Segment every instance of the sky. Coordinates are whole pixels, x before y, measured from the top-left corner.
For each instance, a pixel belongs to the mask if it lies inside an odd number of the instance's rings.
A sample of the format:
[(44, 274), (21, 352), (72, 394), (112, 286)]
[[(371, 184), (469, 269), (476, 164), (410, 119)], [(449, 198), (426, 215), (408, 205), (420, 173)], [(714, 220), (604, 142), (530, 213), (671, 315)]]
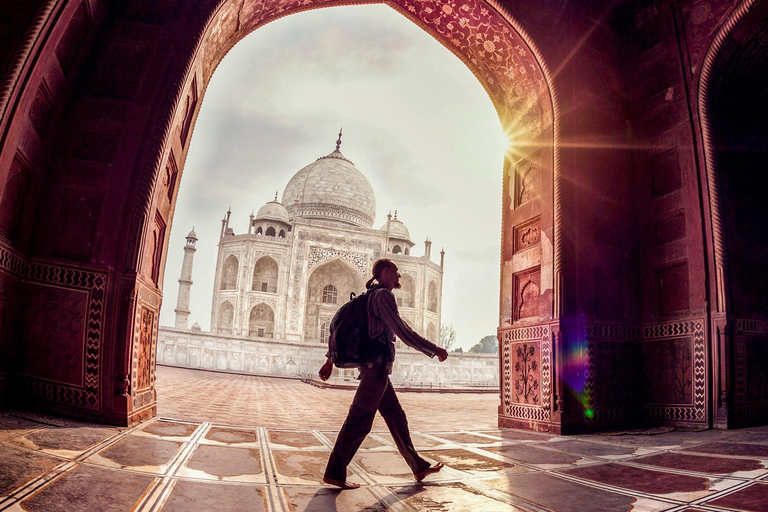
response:
[(282, 192), (290, 178), (303, 167), (334, 150), (339, 128), (343, 127), (342, 151), (369, 180), (376, 194), (377, 212), (374, 227), (384, 225), (388, 211), (396, 211), (416, 244), (410, 254), (423, 255), (426, 236), (433, 241), (432, 260), (439, 263), (440, 248), (445, 248), (442, 321), (455, 327), (458, 347), (468, 349), (486, 335), (495, 334), (498, 320), (502, 177), (505, 140), (497, 114), (482, 85), (456, 56), (394, 9), (381, 5), (324, 8), (291, 15), (259, 28), (236, 45), (218, 66), (204, 95), (183, 172), (171, 231), (163, 289), (162, 325), (173, 325), (186, 234), (194, 227), (198, 237), (192, 278), (190, 326), (194, 321), (209, 331), (218, 238), (224, 213), (231, 207), (231, 226), (237, 235), (246, 232), (250, 214)]

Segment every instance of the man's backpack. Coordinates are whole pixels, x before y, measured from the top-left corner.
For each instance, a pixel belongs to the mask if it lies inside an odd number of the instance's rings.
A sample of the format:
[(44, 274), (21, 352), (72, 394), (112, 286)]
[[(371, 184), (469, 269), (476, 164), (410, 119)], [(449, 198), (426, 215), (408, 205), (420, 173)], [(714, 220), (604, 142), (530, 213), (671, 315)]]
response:
[(367, 362), (371, 347), (370, 339), (368, 333), (368, 317), (367, 308), (368, 294), (364, 292), (356, 297), (354, 293), (350, 293), (350, 301), (339, 308), (330, 323), (329, 352), (334, 365), (339, 368), (349, 368), (356, 367)]

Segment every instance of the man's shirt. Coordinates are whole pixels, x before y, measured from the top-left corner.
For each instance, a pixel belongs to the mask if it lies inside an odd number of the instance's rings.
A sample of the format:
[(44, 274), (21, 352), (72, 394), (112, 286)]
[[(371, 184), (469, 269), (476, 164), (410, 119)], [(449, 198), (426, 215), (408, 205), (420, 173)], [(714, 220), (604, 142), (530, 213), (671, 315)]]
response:
[[(400, 316), (394, 294), (388, 288), (378, 287), (368, 291), (368, 331), (371, 339), (376, 339), (386, 332), (386, 338), (394, 345), (394, 335), (401, 339), (405, 344), (433, 358), (438, 348), (435, 344), (416, 333)], [(394, 347), (391, 354), (394, 356)]]

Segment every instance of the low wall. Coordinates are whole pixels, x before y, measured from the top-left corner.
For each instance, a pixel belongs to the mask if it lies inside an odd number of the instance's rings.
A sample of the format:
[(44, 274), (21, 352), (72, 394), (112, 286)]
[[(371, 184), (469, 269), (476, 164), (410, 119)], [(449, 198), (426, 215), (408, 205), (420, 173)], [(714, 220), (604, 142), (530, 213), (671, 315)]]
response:
[[(325, 361), (326, 346), (321, 344), (258, 339), (161, 326), (159, 330), (157, 350), (157, 363), (164, 365), (259, 375), (298, 378), (306, 378), (314, 376)], [(458, 387), (499, 387), (498, 354), (484, 354), (451, 353), (447, 361), (441, 363), (435, 358), (431, 359), (408, 347), (399, 347), (391, 379), (395, 385), (421, 387), (427, 386)], [(354, 378), (358, 371), (354, 369), (335, 370), (340, 378)]]

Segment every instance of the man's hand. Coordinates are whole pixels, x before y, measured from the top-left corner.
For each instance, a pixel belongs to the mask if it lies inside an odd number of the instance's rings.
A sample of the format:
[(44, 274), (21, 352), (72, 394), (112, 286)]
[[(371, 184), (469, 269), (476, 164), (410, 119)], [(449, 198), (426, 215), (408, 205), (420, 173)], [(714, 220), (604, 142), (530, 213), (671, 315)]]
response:
[(331, 375), (333, 368), (333, 361), (329, 358), (321, 368), (318, 373), (320, 378), (324, 381), (328, 380)]
[(446, 360), (448, 356), (448, 354), (447, 350), (442, 347), (438, 347), (438, 350), (435, 351), (435, 354), (440, 362), (442, 362)]

